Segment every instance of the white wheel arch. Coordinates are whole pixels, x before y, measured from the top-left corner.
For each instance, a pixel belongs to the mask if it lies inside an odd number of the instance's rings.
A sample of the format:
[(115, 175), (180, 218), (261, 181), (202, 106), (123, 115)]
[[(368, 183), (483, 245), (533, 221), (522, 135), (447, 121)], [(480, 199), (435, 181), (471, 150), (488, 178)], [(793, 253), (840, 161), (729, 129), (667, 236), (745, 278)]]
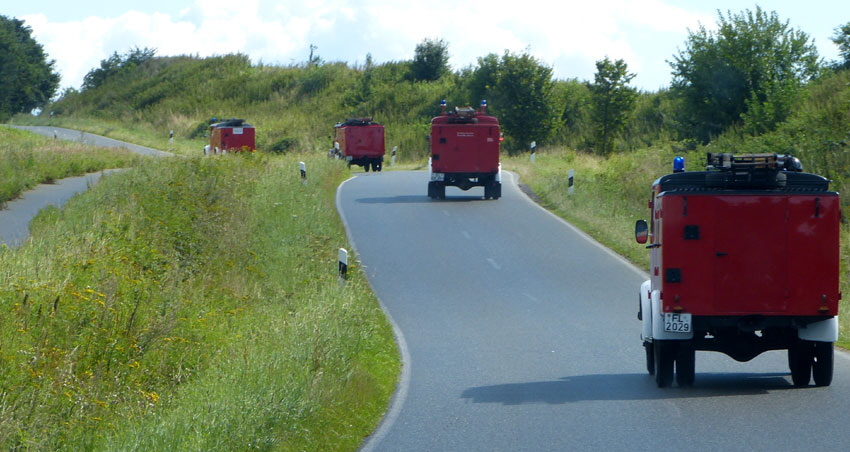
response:
[[(644, 341), (648, 337), (652, 340), (688, 340), (693, 338), (693, 331), (685, 333), (679, 332), (668, 332), (664, 331), (663, 313), (661, 307), (660, 290), (651, 290), (650, 282), (646, 281), (641, 286), (641, 298), (643, 317), (643, 327)], [(646, 296), (648, 303), (643, 302)]]
[(837, 342), (839, 329), (838, 317), (835, 316), (828, 319), (809, 324), (805, 327), (798, 329), (798, 337), (803, 340), (825, 342)]

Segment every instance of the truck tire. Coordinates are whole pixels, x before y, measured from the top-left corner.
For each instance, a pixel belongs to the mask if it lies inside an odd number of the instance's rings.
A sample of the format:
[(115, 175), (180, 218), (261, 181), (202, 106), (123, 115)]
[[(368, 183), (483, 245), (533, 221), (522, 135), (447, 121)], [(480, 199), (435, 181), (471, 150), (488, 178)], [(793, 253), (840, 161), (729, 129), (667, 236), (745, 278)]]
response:
[(799, 387), (807, 386), (811, 379), (812, 373), (814, 348), (811, 342), (801, 340), (790, 347), (788, 351), (788, 359), (793, 385)]
[(646, 365), (649, 375), (655, 375), (655, 366), (654, 357), (653, 342), (644, 342), (643, 345), (645, 349), (646, 361)]
[(829, 386), (832, 380), (834, 365), (834, 348), (832, 342), (814, 342), (814, 358), (812, 366), (812, 373), (815, 386)]
[(434, 199), (445, 199), (445, 186), (444, 182), (434, 181), (430, 181), (428, 187), (428, 194), (429, 198)]
[(684, 341), (678, 344), (678, 349), (676, 355), (675, 371), (677, 384), (681, 387), (688, 387), (693, 385), (695, 377), (695, 349), (691, 341)]
[(656, 383), (659, 388), (667, 387), (672, 384), (674, 373), (675, 349), (676, 341), (653, 341), (653, 347), (654, 351), (655, 377)]

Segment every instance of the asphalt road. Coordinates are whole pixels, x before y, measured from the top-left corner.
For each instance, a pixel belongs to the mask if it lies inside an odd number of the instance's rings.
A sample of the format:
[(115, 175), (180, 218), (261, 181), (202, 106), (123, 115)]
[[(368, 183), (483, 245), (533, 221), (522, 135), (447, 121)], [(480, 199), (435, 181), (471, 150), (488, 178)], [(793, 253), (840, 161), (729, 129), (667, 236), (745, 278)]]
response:
[[(10, 247), (16, 247), (21, 245), (29, 235), (29, 224), (31, 220), (40, 210), (49, 205), (61, 207), (73, 196), (86, 190), (98, 181), (102, 175), (111, 173), (118, 170), (107, 170), (102, 172), (59, 180), (52, 184), (42, 184), (31, 190), (24, 193), (18, 198), (7, 203), (4, 209), (0, 209), (0, 244), (5, 244)], [(154, 149), (128, 143), (101, 136), (69, 129), (40, 126), (8, 126), (59, 139), (80, 142), (94, 146), (122, 148), (145, 155), (160, 156), (171, 156), (172, 154)]]
[(393, 403), (381, 426), (363, 443), (362, 451), (574, 451), (579, 450), (752, 451), (844, 450), (850, 448), (850, 433), (844, 417), (850, 407), (850, 357), (838, 352), (832, 387), (793, 388), (784, 352), (768, 352), (745, 364), (718, 353), (697, 352), (695, 387), (658, 389), (646, 371), (637, 312), (638, 287), (645, 274), (529, 200), (517, 187), (514, 175), (505, 172), (502, 199), (484, 201), (480, 187), (464, 192), (448, 187), (445, 201), (427, 199), (427, 172), (360, 173), (338, 188), (337, 204), (358, 257), (377, 296), (396, 327), (405, 367)]

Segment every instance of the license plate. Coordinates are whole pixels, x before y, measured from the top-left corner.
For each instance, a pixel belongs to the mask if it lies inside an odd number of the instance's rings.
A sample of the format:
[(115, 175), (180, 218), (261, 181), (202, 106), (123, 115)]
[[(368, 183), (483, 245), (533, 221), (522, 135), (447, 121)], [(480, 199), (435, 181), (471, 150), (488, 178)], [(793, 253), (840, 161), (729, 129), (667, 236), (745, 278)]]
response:
[(691, 332), (692, 322), (692, 316), (688, 313), (664, 313), (664, 332), (674, 332), (687, 333)]

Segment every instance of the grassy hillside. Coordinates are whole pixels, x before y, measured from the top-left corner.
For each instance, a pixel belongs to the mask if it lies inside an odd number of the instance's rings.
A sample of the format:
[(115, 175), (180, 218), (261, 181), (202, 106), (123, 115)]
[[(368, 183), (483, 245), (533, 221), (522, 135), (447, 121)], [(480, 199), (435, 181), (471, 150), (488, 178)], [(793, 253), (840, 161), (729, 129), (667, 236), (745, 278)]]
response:
[[(152, 59), (135, 71), (113, 79), (97, 88), (67, 95), (48, 109), (54, 113), (53, 122), (154, 147), (165, 147), (171, 129), (175, 132), (176, 150), (190, 143), (199, 153), (209, 118), (242, 118), (257, 127), (257, 148), (271, 152), (325, 152), (332, 147), (333, 125), (350, 117), (371, 117), (387, 126), (387, 147), (399, 146), (400, 157), (409, 159), (424, 158), (426, 151), (427, 119), (439, 113), (439, 101), (455, 88), (451, 80), (429, 83), (415, 83), (404, 79), (405, 65), (385, 64), (371, 70), (367, 79), (363, 70), (338, 64), (304, 67), (252, 66), (244, 54), (200, 59), (186, 56)], [(46, 110), (42, 122), (49, 118)]]

